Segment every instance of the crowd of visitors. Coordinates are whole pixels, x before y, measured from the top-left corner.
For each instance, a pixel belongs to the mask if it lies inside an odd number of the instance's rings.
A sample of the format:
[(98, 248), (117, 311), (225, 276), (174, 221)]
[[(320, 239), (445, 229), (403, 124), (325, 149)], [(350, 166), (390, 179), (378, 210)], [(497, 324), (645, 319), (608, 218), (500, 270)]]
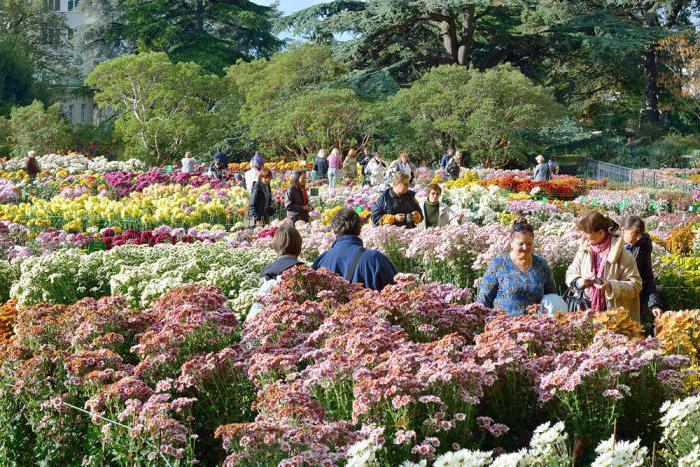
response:
[[(580, 295), (581, 302), (566, 303), (559, 294), (551, 270), (546, 261), (534, 251), (534, 228), (522, 217), (513, 223), (510, 236), (510, 251), (492, 260), (479, 284), (477, 301), (485, 306), (498, 308), (513, 316), (522, 314), (534, 304), (550, 312), (581, 307), (599, 311), (622, 307), (628, 310), (632, 318), (643, 323), (651, 333), (654, 321), (663, 311), (655, 284), (651, 259), (652, 243), (640, 216), (628, 216), (621, 226), (599, 212), (590, 212), (579, 219), (576, 226), (582, 237), (578, 252), (566, 272), (565, 284), (560, 284), (569, 296)], [(380, 153), (363, 149), (359, 157), (354, 149), (349, 150), (344, 160), (339, 148), (332, 148), (329, 155), (324, 148), (318, 152), (310, 176), (317, 180), (327, 180), (331, 189), (349, 179), (353, 185), (359, 176), (361, 184), (378, 187), (388, 185), (373, 204), (370, 218), (373, 225), (393, 225), (410, 229), (419, 227), (425, 229), (449, 225), (453, 221), (450, 207), (441, 202), (442, 188), (436, 183), (429, 184), (425, 190), (427, 197), (420, 205), (412, 188), (416, 171), (407, 152), (401, 151), (397, 159), (387, 165)], [(320, 256), (311, 267), (327, 269), (367, 288), (379, 290), (392, 283), (397, 271), (389, 259), (378, 251), (364, 248), (360, 235), (363, 224), (357, 213), (349, 209), (340, 209), (330, 221), (336, 239), (331, 248)], [(295, 171), (284, 198), (287, 222), (276, 229), (274, 247), (280, 257), (260, 274), (265, 281), (260, 293), (269, 291), (279, 275), (291, 267), (308, 267), (299, 260), (303, 240), (295, 227), (296, 222), (309, 222), (312, 207), (307, 186), (307, 171)], [(257, 151), (250, 162), (250, 168), (239, 181), (250, 193), (248, 214), (257, 226), (269, 224), (274, 211), (271, 185), (272, 171), (265, 167), (265, 158)], [(465, 164), (463, 152), (449, 148), (438, 162), (449, 179), (456, 180)], [(537, 155), (533, 181), (547, 181), (559, 172), (559, 163), (553, 154), (548, 162), (543, 155)], [(207, 173), (211, 178), (224, 179), (229, 161), (224, 153), (217, 151)], [(188, 151), (182, 160), (182, 172), (197, 173), (197, 162)], [(29, 153), (25, 167), (31, 178), (41, 172), (35, 154)]]

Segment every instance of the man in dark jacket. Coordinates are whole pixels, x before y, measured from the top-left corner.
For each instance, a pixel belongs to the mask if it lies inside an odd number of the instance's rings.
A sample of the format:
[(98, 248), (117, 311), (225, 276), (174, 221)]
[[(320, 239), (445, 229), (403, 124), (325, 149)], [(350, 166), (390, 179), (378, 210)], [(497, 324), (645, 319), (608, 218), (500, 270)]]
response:
[(365, 175), (365, 170), (369, 162), (372, 158), (372, 156), (367, 148), (363, 148), (363, 153), (358, 162), (361, 167), (361, 178), (362, 186), (364, 186), (368, 183), (366, 173)]
[(323, 268), (340, 275), (350, 282), (362, 284), (366, 288), (381, 291), (385, 286), (394, 282), (394, 276), (398, 273), (389, 259), (377, 250), (365, 249), (359, 236), (361, 232), (362, 223), (358, 215), (352, 210), (344, 208), (335, 214), (331, 220), (331, 225), (336, 237), (331, 249), (323, 253), (313, 264), (313, 270)]
[(415, 193), (409, 189), (410, 178), (408, 174), (401, 172), (395, 172), (392, 177), (392, 187), (383, 192), (373, 205), (371, 213), (371, 220), (374, 225), (386, 224), (390, 224), (412, 228), (416, 227), (422, 220), (422, 216), (420, 206), (415, 197)]
[(262, 168), (258, 176), (258, 181), (253, 183), (249, 205), (249, 214), (254, 220), (257, 225), (267, 225), (270, 221), (270, 217), (272, 213), (272, 196), (270, 184), (272, 177), (271, 171), (267, 168)]

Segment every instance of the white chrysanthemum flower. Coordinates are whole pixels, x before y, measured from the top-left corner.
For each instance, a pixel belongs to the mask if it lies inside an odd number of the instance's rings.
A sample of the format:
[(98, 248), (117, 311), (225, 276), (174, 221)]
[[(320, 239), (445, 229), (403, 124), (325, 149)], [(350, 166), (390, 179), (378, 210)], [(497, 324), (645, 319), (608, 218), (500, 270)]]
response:
[(458, 451), (450, 452), (443, 454), (435, 460), (434, 467), (476, 467), (487, 466), (491, 464), (493, 460), (491, 452), (479, 451), (472, 451), (464, 449)]
[(648, 449), (645, 447), (640, 447), (640, 439), (633, 442), (615, 440), (612, 435), (611, 438), (600, 443), (596, 449), (597, 457), (591, 467), (643, 467), (647, 462)]
[(532, 460), (526, 449), (523, 449), (514, 453), (504, 454), (495, 459), (491, 467), (525, 467), (531, 465)]

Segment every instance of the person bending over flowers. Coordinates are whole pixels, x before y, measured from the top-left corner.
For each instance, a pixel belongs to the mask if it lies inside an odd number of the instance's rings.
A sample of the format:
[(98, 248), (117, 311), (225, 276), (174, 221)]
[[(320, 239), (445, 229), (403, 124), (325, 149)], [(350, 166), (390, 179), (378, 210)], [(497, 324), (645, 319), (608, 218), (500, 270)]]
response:
[(534, 229), (525, 219), (519, 218), (512, 226), (510, 236), (510, 252), (493, 259), (489, 265), (486, 273), (481, 281), (477, 298), (477, 302), (487, 307), (502, 309), (510, 316), (518, 316), (524, 314), (528, 306), (540, 303), (545, 295), (557, 293), (552, 273), (545, 259), (533, 254), (534, 236)]
[[(287, 270), (299, 265), (306, 267), (298, 258), (302, 250), (302, 237), (296, 228), (290, 224), (282, 224), (276, 231), (273, 240), (273, 248), (279, 255), (276, 260), (261, 271), (260, 276), (264, 281), (256, 296), (261, 296), (269, 293), (274, 286), (278, 284), (278, 276)], [(255, 301), (246, 318), (251, 319), (263, 309), (263, 305)]]
[(622, 307), (628, 311), (632, 319), (640, 322), (640, 306), (639, 295), (642, 289), (642, 282), (634, 256), (625, 249), (625, 242), (620, 234), (618, 224), (598, 212), (589, 212), (578, 221), (576, 226), (585, 236), (575, 257), (566, 274), (567, 285), (574, 285), (579, 289), (585, 289), (590, 300), (592, 311), (602, 311)]
[(422, 216), (420, 207), (415, 197), (415, 193), (409, 190), (410, 175), (402, 172), (396, 172), (392, 177), (392, 187), (383, 192), (372, 206), (371, 217), (373, 225), (390, 224), (412, 228), (416, 227), (422, 220)]
[(342, 208), (331, 218), (331, 226), (336, 237), (331, 249), (321, 254), (311, 267), (315, 270), (324, 268), (332, 272), (343, 276), (348, 282), (361, 284), (366, 288), (381, 291), (386, 285), (394, 283), (394, 277), (397, 273), (396, 269), (389, 259), (379, 251), (364, 248), (360, 235), (362, 227), (362, 222), (356, 212), (347, 208)]

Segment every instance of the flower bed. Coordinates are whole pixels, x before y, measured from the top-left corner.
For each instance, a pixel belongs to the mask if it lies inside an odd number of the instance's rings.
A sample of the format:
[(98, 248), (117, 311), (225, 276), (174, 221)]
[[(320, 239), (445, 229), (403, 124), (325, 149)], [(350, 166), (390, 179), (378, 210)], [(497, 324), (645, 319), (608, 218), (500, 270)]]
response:
[[(686, 358), (664, 354), (658, 341), (614, 334), (607, 325), (620, 326), (617, 317), (604, 322), (585, 312), (557, 318), (528, 315), (516, 318), (469, 303), (469, 292), (450, 285), (423, 284), (404, 276), (380, 293), (366, 290), (327, 273), (298, 268), (283, 274), (280, 284), (264, 299), (265, 309), (242, 325), (222, 292), (210, 286), (185, 286), (169, 291), (141, 311), (130, 308), (128, 300), (118, 297), (86, 298), (73, 305), (38, 304), (21, 310), (16, 318), (15, 333), (0, 363), (0, 421), (0, 455), (9, 462), (32, 464), (37, 458), (63, 465), (70, 459), (89, 463), (96, 451), (104, 463), (127, 457), (138, 464), (158, 463), (189, 464), (196, 459), (205, 465), (251, 463), (262, 465), (338, 463), (368, 455), (385, 465), (460, 458), (497, 458), (494, 448), (513, 453), (499, 462), (528, 455), (543, 459), (565, 459), (569, 466), (573, 444), (580, 445), (578, 459), (591, 461), (619, 448), (604, 444), (614, 431), (642, 458), (647, 454), (640, 445), (680, 435), (657, 429), (663, 401), (683, 396)], [(675, 414), (664, 426), (682, 427)], [(562, 420), (564, 424), (538, 426), (547, 420)], [(93, 421), (72, 407), (86, 407)]]

